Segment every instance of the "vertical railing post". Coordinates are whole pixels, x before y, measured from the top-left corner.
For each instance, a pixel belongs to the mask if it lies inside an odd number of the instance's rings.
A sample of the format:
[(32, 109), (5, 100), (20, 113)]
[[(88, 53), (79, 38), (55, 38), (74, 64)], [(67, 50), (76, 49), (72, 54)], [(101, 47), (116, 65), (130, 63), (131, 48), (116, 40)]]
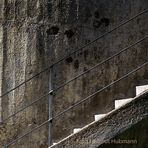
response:
[[(48, 97), (49, 103), (48, 101), (49, 105), (49, 119), (53, 118), (52, 117), (52, 105), (53, 93), (51, 93), (50, 92), (52, 92), (53, 88), (53, 67), (50, 67), (49, 74), (49, 98)], [(48, 139), (48, 145), (50, 146), (52, 143), (52, 122), (49, 122), (49, 126)]]

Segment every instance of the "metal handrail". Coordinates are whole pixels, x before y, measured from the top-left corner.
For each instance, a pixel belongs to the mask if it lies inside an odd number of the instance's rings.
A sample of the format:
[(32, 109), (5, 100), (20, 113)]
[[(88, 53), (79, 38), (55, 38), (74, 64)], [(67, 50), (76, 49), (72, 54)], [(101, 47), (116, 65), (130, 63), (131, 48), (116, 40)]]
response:
[(46, 94), (45, 94), (28, 105), (22, 108), (16, 112), (9, 116), (5, 119), (2, 120), (3, 124), (4, 123), (9, 119), (13, 117), (17, 114), (21, 112), (34, 104), (43, 99), (45, 99), (45, 97), (49, 95), (58, 90), (67, 85), (73, 81), (89, 72), (98, 67), (102, 65), (107, 62), (116, 57), (122, 53), (126, 51), (132, 47), (140, 43), (148, 38), (148, 35), (143, 38), (132, 44), (127, 47), (122, 49), (122, 50), (106, 59), (107, 60), (104, 60), (91, 68), (80, 74), (68, 81), (56, 88), (52, 90)]
[(27, 132), (21, 136), (12, 141), (4, 146), (4, 148), (9, 148), (7, 147), (15, 143), (19, 140), (20, 140), (26, 136), (40, 128), (50, 122), (52, 122), (52, 120), (60, 118), (61, 116), (70, 110), (76, 107), (86, 101), (90, 99), (96, 95), (97, 94), (103, 91), (117, 83), (125, 78), (126, 78), (130, 75), (133, 74), (147, 65), (148, 65), (148, 61), (146, 62), (135, 69), (131, 71), (125, 75), (116, 80), (109, 84), (104, 87), (103, 88), (96, 91), (92, 94), (85, 98), (80, 101), (79, 101), (62, 112), (47, 120), (38, 126), (34, 128), (28, 132)]
[(145, 9), (145, 10), (141, 12), (127, 20), (123, 22), (109, 31), (103, 34), (92, 41), (84, 45), (78, 49), (77, 49), (69, 54), (63, 57), (54, 63), (52, 64), (48, 67), (44, 69), (30, 78), (21, 83), (15, 87), (4, 93), (0, 96), (1, 98), (5, 96), (16, 89), (30, 81), (34, 78), (35, 78), (41, 74), (47, 71), (54, 66), (58, 64), (66, 59), (70, 56), (87, 47), (100, 39), (111, 33), (119, 28), (123, 26), (129, 22), (133, 20), (143, 14), (148, 12), (148, 9)]

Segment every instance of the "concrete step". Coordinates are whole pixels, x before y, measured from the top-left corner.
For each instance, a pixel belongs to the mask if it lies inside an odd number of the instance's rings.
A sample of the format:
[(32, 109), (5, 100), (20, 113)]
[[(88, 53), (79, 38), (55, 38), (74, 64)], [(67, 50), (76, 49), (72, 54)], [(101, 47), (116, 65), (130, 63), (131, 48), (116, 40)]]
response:
[(80, 128), (76, 128), (72, 130), (74, 131), (73, 132), (74, 134), (80, 131), (82, 129)]
[(115, 100), (115, 109), (119, 108), (124, 105), (133, 100), (133, 98), (129, 98), (127, 99)]
[(95, 121), (97, 121), (104, 117), (105, 117), (106, 114), (97, 114), (99, 115), (94, 115)]
[(148, 90), (148, 85), (143, 85), (141, 86), (136, 86), (136, 96), (140, 94), (146, 90)]

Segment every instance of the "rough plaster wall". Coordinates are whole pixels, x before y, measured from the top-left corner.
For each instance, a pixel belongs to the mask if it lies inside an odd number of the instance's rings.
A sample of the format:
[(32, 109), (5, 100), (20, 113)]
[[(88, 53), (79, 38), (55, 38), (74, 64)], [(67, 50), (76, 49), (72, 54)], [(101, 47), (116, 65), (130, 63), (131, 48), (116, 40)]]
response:
[[(148, 146), (148, 139), (147, 135), (148, 131), (148, 118), (147, 118), (145, 119), (144, 119), (135, 125), (131, 127), (122, 133), (120, 133), (109, 141), (108, 143), (104, 144), (103, 144), (97, 148), (144, 148)], [(119, 140), (129, 140), (129, 143), (130, 143), (130, 140), (132, 144), (125, 143), (124, 144), (120, 143), (119, 144)], [(115, 140), (115, 141), (113, 144), (112, 141)], [(133, 139), (133, 143), (132, 142)]]
[[(95, 38), (116, 26), (147, 8), (148, 8), (148, 2), (145, 0), (128, 1), (120, 0), (109, 1), (95, 0), (67, 1), (63, 1), (59, 10), (59, 24), (56, 25), (60, 27), (59, 33), (55, 41), (55, 58), (57, 59), (61, 56), (70, 52), (84, 44), (88, 43)], [(119, 78), (143, 63), (147, 61), (148, 53), (147, 46), (148, 48), (147, 39), (143, 43), (139, 44), (117, 57), (96, 69), (59, 90), (54, 94), (53, 109), (53, 115), (59, 113), (68, 107), (73, 104), (113, 81)], [(103, 38), (94, 44), (86, 48), (70, 57), (62, 63), (56, 66), (56, 70), (54, 80), (54, 88), (62, 84), (68, 80), (90, 68), (125, 47), (135, 42), (146, 35), (148, 30), (147, 25), (147, 20), (148, 14), (145, 14), (111, 34)], [(94, 114), (105, 113), (113, 109), (114, 105), (113, 104), (115, 99), (123, 99), (129, 97), (133, 97), (135, 94), (135, 85), (147, 84), (148, 80), (148, 72), (146, 67), (139, 72), (122, 81), (113, 87), (100, 94), (95, 96), (92, 100), (85, 103), (67, 113), (59, 119), (55, 119), (53, 123), (53, 141), (58, 141), (72, 133), (72, 129), (76, 127), (82, 127), (94, 120), (93, 116)]]
[[(21, 1), (17, 0), (6, 0), (1, 2), (5, 8), (5, 12), (0, 14), (1, 18), (7, 20), (16, 20), (16, 22), (4, 22), (2, 26), (3, 44), (2, 43), (3, 50), (2, 54), (4, 58), (3, 63), (3, 72), (2, 92), (8, 90), (22, 81), (30, 77), (44, 68), (52, 62), (69, 53), (78, 47), (89, 42), (100, 35), (117, 25), (122, 21), (129, 18), (148, 7), (148, 2), (145, 0), (135, 0), (130, 1), (118, 0), (111, 1), (103, 0), (64, 0), (60, 1), (46, 0), (42, 1), (36, 0), (25, 0)], [(65, 109), (70, 105), (81, 99), (123, 75), (133, 69), (147, 60), (148, 55), (147, 42), (145, 41), (129, 51), (117, 58), (75, 81), (54, 94), (53, 109), (53, 115), (60, 112)], [(144, 15), (119, 30), (90, 46), (84, 50), (72, 56), (54, 68), (54, 88), (80, 73), (88, 69), (99, 62), (130, 44), (136, 41), (145, 35), (147, 31), (147, 15)], [(70, 134), (73, 128), (83, 126), (91, 122), (95, 113), (103, 113), (113, 109), (113, 99), (130, 97), (135, 94), (135, 86), (138, 84), (144, 84), (148, 82), (148, 76), (147, 67), (140, 72), (123, 82), (123, 81), (114, 87), (97, 96), (91, 101), (82, 105), (75, 110), (68, 113), (60, 119), (53, 122), (53, 141), (57, 141)], [(0, 139), (0, 143), (4, 143), (6, 139), (9, 141), (46, 120), (48, 116), (47, 106), (49, 102), (43, 101), (36, 104), (12, 120), (10, 120), (8, 125), (6, 124), (0, 128), (0, 132), (3, 136)], [(4, 112), (2, 117), (5, 117), (48, 91), (48, 72), (35, 79), (3, 98), (2, 103)], [(26, 137), (25, 142), (20, 141), (18, 147), (45, 147), (47, 140), (47, 127), (43, 127), (39, 132), (33, 134), (29, 137)], [(38, 23), (33, 25), (31, 23)], [(47, 25), (42, 25), (44, 23)]]
[[(45, 7), (47, 1), (36, 0), (32, 1), (28, 0), (7, 0), (3, 1), (0, 1), (1, 7), (0, 11), (4, 13), (0, 13), (1, 22), (0, 25), (0, 50), (0, 59), (0, 88), (3, 94), (4, 93), (25, 80), (29, 78), (35, 74), (39, 72), (50, 64), (50, 58), (48, 45), (45, 41), (50, 40), (46, 34), (46, 30), (48, 26), (43, 25), (43, 19), (49, 19), (50, 14), (46, 13), (47, 9)], [(47, 97), (42, 100), (31, 107), (27, 109), (8, 121), (4, 124), (0, 124), (0, 145), (2, 145), (13, 140), (14, 139), (19, 136), (40, 124), (48, 119), (48, 102)], [(47, 71), (46, 73), (42, 74), (33, 80), (15, 90), (4, 97), (2, 99), (0, 102), (2, 104), (0, 109), (2, 110), (2, 118), (5, 119), (10, 115), (33, 101), (48, 92), (48, 78), (49, 72)], [(21, 148), (47, 147), (48, 131), (48, 126), (44, 126), (41, 130), (36, 132), (25, 138), (16, 145), (10, 147)], [(41, 25), (36, 23), (41, 23)]]

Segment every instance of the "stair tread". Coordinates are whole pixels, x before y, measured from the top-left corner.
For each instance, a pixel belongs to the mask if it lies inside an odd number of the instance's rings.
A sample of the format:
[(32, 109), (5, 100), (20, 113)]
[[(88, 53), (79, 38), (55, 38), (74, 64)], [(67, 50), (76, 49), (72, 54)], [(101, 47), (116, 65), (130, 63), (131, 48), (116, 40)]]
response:
[(135, 98), (129, 98), (125, 99), (115, 100), (115, 109), (120, 107), (126, 104), (134, 99)]
[(74, 128), (73, 131), (73, 133), (75, 133), (79, 132), (82, 128)]
[(147, 90), (148, 90), (148, 85), (143, 85), (139, 86), (136, 86), (136, 96)]
[(95, 120), (96, 121), (97, 121), (104, 117), (106, 114), (99, 114), (94, 116)]

